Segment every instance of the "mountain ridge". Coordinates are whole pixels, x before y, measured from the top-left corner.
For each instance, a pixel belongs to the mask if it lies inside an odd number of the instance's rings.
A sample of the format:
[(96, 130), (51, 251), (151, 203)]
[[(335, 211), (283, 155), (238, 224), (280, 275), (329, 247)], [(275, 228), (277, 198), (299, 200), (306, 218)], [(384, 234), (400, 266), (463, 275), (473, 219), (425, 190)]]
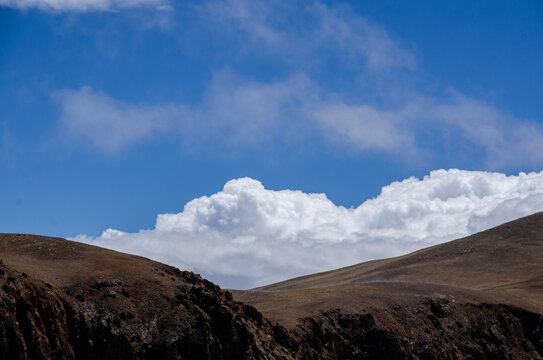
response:
[(471, 236), (395, 258), (372, 261), (340, 269), (293, 279), (247, 291), (226, 291), (195, 274), (144, 258), (57, 238), (20, 234), (0, 234), (0, 359), (93, 359), (377, 359), (543, 359), (543, 213), (538, 213)]

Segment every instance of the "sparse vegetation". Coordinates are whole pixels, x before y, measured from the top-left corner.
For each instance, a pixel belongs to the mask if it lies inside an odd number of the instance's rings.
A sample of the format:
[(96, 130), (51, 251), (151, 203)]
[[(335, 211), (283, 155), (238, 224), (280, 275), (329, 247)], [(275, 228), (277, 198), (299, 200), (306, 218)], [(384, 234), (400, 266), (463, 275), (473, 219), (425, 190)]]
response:
[(53, 287), (50, 283), (45, 283), (45, 286), (50, 289), (54, 288)]
[(0, 270), (0, 274), (2, 277), (5, 273), (5, 271), (1, 269)]
[(10, 276), (7, 278), (7, 282), (10, 283), (14, 283), (16, 280), (14, 277)]
[(130, 296), (129, 292), (125, 289), (124, 288), (121, 292), (122, 295), (126, 297), (130, 297)]
[(85, 300), (84, 296), (81, 294), (79, 294), (75, 296), (76, 299), (82, 302)]
[(24, 278), (28, 278), (28, 275), (27, 274), (23, 272), (22, 275)]

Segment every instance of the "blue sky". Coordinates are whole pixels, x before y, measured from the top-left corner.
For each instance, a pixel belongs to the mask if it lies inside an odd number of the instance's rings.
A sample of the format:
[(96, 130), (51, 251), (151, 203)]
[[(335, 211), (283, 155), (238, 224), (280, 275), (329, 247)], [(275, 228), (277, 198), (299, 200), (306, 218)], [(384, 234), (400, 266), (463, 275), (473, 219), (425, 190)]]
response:
[(157, 214), (180, 212), (189, 200), (219, 192), (228, 180), (250, 176), (271, 190), (294, 189), (307, 193), (324, 193), (334, 204), (350, 208), (379, 195), (383, 186), (413, 176), (421, 178), (433, 170), (454, 168), (512, 174), (541, 171), (543, 164), (543, 68), (543, 5), (538, 1), (416, 1), (343, 2), (339, 1), (252, 1), (82, 0), (0, 0), (0, 229), (4, 232), (25, 232), (66, 237), (81, 234), (97, 237), (108, 227), (130, 232), (154, 227)]

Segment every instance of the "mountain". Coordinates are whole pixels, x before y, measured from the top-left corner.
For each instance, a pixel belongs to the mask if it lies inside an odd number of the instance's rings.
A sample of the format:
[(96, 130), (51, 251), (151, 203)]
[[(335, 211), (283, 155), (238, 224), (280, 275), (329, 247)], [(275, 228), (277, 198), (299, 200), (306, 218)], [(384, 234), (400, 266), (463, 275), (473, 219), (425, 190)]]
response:
[(475, 235), (395, 258), (368, 262), (332, 271), (302, 277), (247, 291), (226, 291), (195, 274), (139, 257), (57, 238), (18, 234), (0, 234), (0, 359), (132, 359), (136, 358), (163, 359), (543, 359), (543, 212), (514, 221)]

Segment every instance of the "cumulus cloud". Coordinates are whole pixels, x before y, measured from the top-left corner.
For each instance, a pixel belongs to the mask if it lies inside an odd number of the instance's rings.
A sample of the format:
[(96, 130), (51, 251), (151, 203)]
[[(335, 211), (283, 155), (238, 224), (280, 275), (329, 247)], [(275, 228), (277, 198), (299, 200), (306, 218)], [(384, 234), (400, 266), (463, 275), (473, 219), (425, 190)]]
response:
[(0, 6), (20, 9), (24, 10), (34, 8), (42, 10), (55, 11), (87, 12), (94, 11), (112, 11), (125, 8), (150, 7), (160, 11), (165, 11), (172, 10), (168, 0), (0, 0)]
[(257, 180), (244, 178), (228, 181), (220, 192), (192, 200), (185, 205), (182, 212), (175, 214), (159, 214), (153, 229), (130, 233), (109, 229), (97, 238), (79, 235), (76, 240), (148, 257), (200, 273), (226, 287), (241, 288), (258, 286), (300, 275), (332, 269), (373, 259), (398, 255), (474, 233), (513, 219), (543, 210), (543, 172), (508, 176), (498, 173), (453, 170), (435, 170), (422, 179), (411, 178), (383, 187), (381, 194), (355, 208), (347, 208), (335, 205), (323, 194), (311, 194), (290, 190), (273, 191), (267, 189)]

